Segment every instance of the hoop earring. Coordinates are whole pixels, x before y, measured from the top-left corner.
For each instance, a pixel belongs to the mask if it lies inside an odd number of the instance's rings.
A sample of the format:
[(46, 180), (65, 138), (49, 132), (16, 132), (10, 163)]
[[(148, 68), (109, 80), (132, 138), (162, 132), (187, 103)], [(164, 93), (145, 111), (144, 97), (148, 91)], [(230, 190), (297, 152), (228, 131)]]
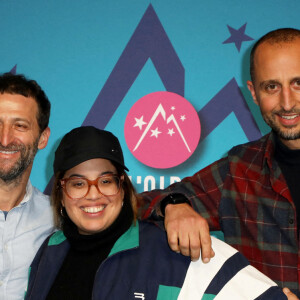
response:
[(60, 212), (61, 215), (64, 219), (65, 216), (63, 212), (63, 207), (61, 207)]

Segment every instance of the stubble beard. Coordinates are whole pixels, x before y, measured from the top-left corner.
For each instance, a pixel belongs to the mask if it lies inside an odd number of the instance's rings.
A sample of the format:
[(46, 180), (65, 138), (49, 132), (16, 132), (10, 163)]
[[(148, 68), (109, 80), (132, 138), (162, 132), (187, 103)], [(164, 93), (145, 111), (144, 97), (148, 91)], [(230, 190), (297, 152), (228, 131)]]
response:
[(264, 120), (279, 137), (284, 140), (295, 140), (300, 139), (300, 128), (299, 130), (295, 130), (296, 125), (294, 126), (285, 126), (281, 125), (281, 126), (276, 123), (276, 114), (278, 114), (278, 112), (274, 113), (274, 112), (270, 115), (272, 116), (263, 115)]
[(0, 179), (6, 184), (10, 184), (19, 182), (23, 173), (29, 166), (33, 161), (38, 149), (38, 144), (39, 138), (35, 140), (33, 144), (26, 146), (23, 144), (9, 144), (8, 146), (4, 147), (4, 146), (0, 144), (0, 150), (3, 151), (20, 151), (20, 157), (10, 169), (6, 170), (4, 168), (0, 168)]

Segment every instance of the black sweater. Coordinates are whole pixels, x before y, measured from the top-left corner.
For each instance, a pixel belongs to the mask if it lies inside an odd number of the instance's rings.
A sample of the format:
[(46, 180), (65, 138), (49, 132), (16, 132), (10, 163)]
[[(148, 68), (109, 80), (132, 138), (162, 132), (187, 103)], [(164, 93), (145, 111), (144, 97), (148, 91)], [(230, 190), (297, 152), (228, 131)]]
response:
[(275, 158), (279, 165), (281, 169), (288, 186), (296, 209), (297, 217), (297, 224), (298, 232), (299, 234), (300, 212), (300, 150), (292, 150), (283, 144), (276, 135), (275, 142)]
[(116, 241), (124, 232), (128, 230), (132, 223), (133, 219), (133, 214), (131, 206), (128, 201), (124, 201), (124, 204), (118, 217), (110, 227), (103, 231), (93, 235), (83, 235), (79, 234), (76, 225), (67, 217), (64, 219), (63, 228), (64, 235), (66, 236), (71, 246), (67, 255), (47, 296), (47, 300), (84, 300), (91, 299), (95, 275), (100, 265), (107, 257)]

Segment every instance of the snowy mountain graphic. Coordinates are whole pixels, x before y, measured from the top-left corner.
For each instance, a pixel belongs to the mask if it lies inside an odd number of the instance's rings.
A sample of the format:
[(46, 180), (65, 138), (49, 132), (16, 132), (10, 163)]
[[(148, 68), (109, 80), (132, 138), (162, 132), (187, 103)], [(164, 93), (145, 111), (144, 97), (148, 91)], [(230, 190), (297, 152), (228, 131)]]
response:
[[(166, 122), (166, 124), (173, 122), (184, 144), (189, 152), (191, 152), (190, 148), (175, 117), (172, 113), (167, 119), (166, 116), (166, 112), (161, 103), (160, 103), (157, 108), (146, 127), (133, 150), (133, 152), (137, 150), (141, 144), (147, 134), (158, 117), (161, 116)], [(157, 132), (157, 129), (154, 130)]]

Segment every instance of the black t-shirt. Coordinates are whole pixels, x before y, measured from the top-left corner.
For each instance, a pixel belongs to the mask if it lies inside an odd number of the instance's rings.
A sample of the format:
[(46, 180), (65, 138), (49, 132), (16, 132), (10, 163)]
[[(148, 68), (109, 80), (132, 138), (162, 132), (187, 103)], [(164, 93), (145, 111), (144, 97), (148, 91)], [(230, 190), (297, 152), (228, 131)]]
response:
[(284, 177), (286, 181), (296, 209), (297, 217), (297, 227), (299, 233), (300, 217), (300, 150), (293, 150), (284, 145), (275, 134), (275, 158), (279, 165), (282, 171)]

